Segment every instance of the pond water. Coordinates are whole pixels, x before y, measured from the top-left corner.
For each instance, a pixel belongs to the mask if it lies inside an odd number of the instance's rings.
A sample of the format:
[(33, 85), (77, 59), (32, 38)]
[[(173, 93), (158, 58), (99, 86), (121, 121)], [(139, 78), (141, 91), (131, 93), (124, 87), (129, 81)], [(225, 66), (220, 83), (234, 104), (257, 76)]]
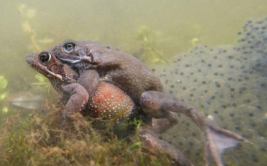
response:
[[(67, 39), (96, 41), (114, 46), (139, 58), (156, 71), (165, 87), (165, 91), (172, 94), (178, 98), (182, 98), (208, 116), (212, 117), (220, 126), (225, 127), (242, 135), (252, 143), (243, 144), (237, 149), (231, 149), (225, 158), (228, 165), (267, 165), (267, 128), (267, 107), (266, 103), (267, 95), (267, 73), (266, 69), (267, 57), (267, 0), (226, 0), (222, 1), (218, 0), (149, 0), (145, 1), (139, 0), (104, 0), (54, 1), (50, 0), (44, 1), (17, 0), (7, 1), (1, 0), (0, 11), (2, 17), (0, 29), (1, 43), (0, 58), (1, 63), (0, 70), (0, 124), (3, 124), (7, 117), (19, 113), (25, 116), (31, 113), (48, 99), (53, 100), (59, 98), (46, 79), (30, 68), (25, 59), (28, 54), (51, 48)], [(183, 151), (195, 165), (203, 165), (202, 158), (203, 141), (195, 136), (203, 137), (199, 131), (187, 119), (181, 119), (180, 124), (161, 136)]]

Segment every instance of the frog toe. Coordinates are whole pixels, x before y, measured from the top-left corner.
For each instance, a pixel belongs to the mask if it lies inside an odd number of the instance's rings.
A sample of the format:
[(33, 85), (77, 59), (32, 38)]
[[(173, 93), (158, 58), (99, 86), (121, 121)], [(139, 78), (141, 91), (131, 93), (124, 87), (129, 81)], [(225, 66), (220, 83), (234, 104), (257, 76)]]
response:
[(235, 133), (228, 130), (223, 129), (214, 125), (210, 126), (205, 129), (206, 136), (205, 149), (205, 159), (206, 165), (211, 165), (212, 162), (215, 162), (217, 166), (224, 166), (222, 159), (222, 156), (225, 150), (229, 148), (235, 147), (240, 141), (245, 141), (245, 139)]

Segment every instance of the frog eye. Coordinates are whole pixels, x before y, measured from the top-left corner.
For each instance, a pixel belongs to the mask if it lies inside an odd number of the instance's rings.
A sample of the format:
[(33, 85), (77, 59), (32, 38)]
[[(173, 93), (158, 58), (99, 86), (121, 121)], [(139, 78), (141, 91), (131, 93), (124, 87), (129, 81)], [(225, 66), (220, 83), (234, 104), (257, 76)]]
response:
[(76, 46), (76, 44), (71, 42), (67, 42), (69, 43), (66, 43), (63, 45), (64, 49), (64, 51), (68, 53), (73, 51)]
[(50, 60), (51, 58), (51, 54), (47, 52), (42, 52), (39, 54), (39, 58), (41, 62), (46, 62)]

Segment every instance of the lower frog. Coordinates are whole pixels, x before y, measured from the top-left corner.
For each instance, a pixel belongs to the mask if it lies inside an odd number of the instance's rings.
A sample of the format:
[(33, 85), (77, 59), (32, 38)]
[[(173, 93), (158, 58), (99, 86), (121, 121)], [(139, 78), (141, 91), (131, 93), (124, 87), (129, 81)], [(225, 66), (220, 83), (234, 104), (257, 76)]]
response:
[[(134, 104), (130, 98), (121, 90), (115, 86), (111, 84), (104, 82), (97, 82), (97, 84), (93, 84), (95, 80), (99, 79), (98, 73), (92, 70), (88, 71), (90, 74), (92, 81), (90, 81), (89, 85), (85, 87), (80, 85), (81, 79), (76, 72), (67, 65), (64, 64), (55, 57), (50, 51), (44, 51), (39, 54), (32, 54), (27, 57), (27, 63), (43, 75), (48, 78), (54, 88), (63, 96), (64, 100), (67, 100), (65, 107), (65, 113), (77, 112), (81, 112), (93, 118), (111, 119), (115, 118), (119, 115), (127, 119), (131, 113), (134, 107)], [(83, 111), (88, 110), (90, 111)]]
[[(49, 79), (54, 88), (68, 100), (65, 106), (66, 113), (81, 111), (84, 115), (88, 115), (92, 118), (112, 119), (114, 118), (129, 117), (134, 107), (134, 103), (129, 96), (125, 94), (122, 90), (112, 84), (101, 81), (98, 82), (98, 85), (91, 85), (92, 80), (85, 87), (80, 84), (80, 81), (84, 83), (82, 79), (87, 79), (85, 74), (83, 77), (79, 77), (77, 73), (68, 66), (59, 61), (50, 51), (44, 51), (39, 54), (38, 53), (27, 56), (27, 63), (39, 72)], [(191, 165), (183, 155), (183, 154), (170, 144), (160, 139), (153, 131), (163, 131), (162, 126), (156, 125), (152, 125), (150, 126), (145, 126), (141, 127), (140, 134), (144, 137), (140, 137), (143, 142), (145, 148), (150, 151), (155, 151), (155, 149), (159, 150), (171, 157), (176, 165), (184, 165), (189, 166)], [(91, 74), (87, 71), (91, 79), (100, 79), (94, 70), (90, 70)], [(164, 119), (152, 119), (153, 124), (161, 123), (167, 121)], [(170, 113), (173, 117), (173, 124), (178, 121), (175, 113)], [(170, 124), (166, 123), (168, 127)], [(92, 89), (93, 87), (97, 89)]]
[[(224, 165), (222, 161), (222, 154), (225, 149), (236, 146), (239, 141), (245, 141), (244, 138), (230, 131), (221, 128), (213, 122), (192, 107), (187, 105), (181, 100), (174, 99), (176, 98), (163, 92), (163, 88), (158, 78), (140, 61), (134, 57), (126, 53), (112, 47), (100, 43), (89, 41), (76, 41), (68, 40), (58, 45), (51, 51), (62, 61), (69, 64), (80, 73), (88, 72), (86, 70), (95, 70), (99, 73), (100, 79), (113, 84), (120, 88), (131, 97), (135, 104), (141, 106), (143, 111), (153, 118), (160, 119), (165, 118), (169, 120), (169, 124), (176, 120), (171, 112), (181, 113), (191, 118), (204, 132), (206, 137), (205, 148), (205, 160), (207, 165), (210, 165), (212, 161), (215, 161), (218, 166)], [(152, 137), (153, 134), (149, 131), (143, 130), (140, 135), (140, 139), (146, 142), (151, 142), (149, 141), (156, 137)], [(151, 145), (148, 143), (143, 145), (150, 147), (153, 146), (157, 146), (160, 148), (161, 145)]]

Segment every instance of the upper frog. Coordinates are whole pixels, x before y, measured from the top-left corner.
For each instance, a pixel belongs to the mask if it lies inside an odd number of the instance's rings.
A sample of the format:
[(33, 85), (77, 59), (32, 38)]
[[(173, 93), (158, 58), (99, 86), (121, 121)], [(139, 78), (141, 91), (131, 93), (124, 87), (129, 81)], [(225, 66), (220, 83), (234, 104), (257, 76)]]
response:
[(158, 77), (153, 74), (151, 70), (146, 67), (145, 64), (136, 58), (124, 52), (110, 46), (95, 42), (91, 41), (79, 41), (67, 40), (53, 48), (53, 52), (59, 59), (68, 63), (72, 64), (74, 68), (78, 69), (80, 73), (86, 70), (91, 69), (96, 70), (99, 74), (101, 79), (106, 82), (110, 82), (126, 92), (133, 100), (135, 103), (139, 103), (140, 98), (142, 93), (149, 90), (162, 91), (163, 87)]

